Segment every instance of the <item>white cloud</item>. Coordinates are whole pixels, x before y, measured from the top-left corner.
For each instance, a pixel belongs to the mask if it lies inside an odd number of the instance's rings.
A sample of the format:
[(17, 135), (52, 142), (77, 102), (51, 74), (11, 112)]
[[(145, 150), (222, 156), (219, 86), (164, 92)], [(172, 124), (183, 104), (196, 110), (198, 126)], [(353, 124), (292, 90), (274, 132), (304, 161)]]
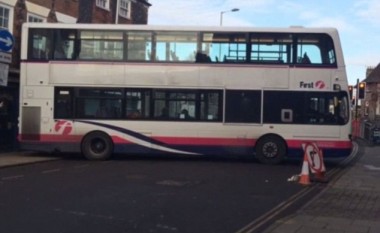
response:
[(306, 26), (313, 27), (332, 27), (336, 28), (340, 31), (354, 31), (355, 29), (353, 26), (348, 23), (346, 19), (342, 18), (326, 17), (320, 17), (320, 18), (309, 21), (311, 22)]
[(150, 0), (152, 6), (149, 10), (149, 24), (172, 25), (196, 25), (215, 26), (219, 25), (220, 19), (220, 12), (235, 8), (239, 8), (239, 12), (224, 13), (223, 18), (227, 19), (223, 21), (223, 25), (232, 26), (252, 26), (250, 19), (259, 13), (262, 14), (269, 11), (275, 0), (238, 0), (240, 1), (232, 0), (215, 0), (206, 2), (203, 0), (181, 1), (180, 3), (176, 0)]
[(372, 24), (371, 25), (379, 27), (380, 25), (380, 13), (379, 15), (380, 9), (380, 1), (376, 0), (361, 0), (356, 3), (354, 8), (357, 16), (368, 23)]

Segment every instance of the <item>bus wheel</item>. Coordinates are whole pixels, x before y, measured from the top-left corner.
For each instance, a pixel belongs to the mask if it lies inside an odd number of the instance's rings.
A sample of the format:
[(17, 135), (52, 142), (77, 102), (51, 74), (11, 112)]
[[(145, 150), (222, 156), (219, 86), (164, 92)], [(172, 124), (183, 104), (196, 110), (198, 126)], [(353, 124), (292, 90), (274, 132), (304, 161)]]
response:
[(87, 159), (92, 160), (105, 160), (110, 158), (113, 152), (113, 143), (110, 137), (106, 134), (102, 132), (96, 131), (85, 136), (85, 137), (82, 142), (81, 147), (82, 153)]
[(256, 147), (256, 157), (261, 163), (268, 164), (278, 164), (282, 162), (286, 154), (286, 144), (283, 139), (277, 136), (273, 135), (269, 135), (262, 138), (257, 142)]

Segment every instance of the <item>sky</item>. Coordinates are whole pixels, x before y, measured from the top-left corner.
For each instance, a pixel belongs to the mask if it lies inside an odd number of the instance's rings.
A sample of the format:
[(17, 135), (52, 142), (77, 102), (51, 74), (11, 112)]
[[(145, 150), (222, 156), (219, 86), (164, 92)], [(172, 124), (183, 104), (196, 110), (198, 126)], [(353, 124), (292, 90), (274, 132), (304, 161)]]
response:
[(375, 0), (256, 0), (148, 0), (152, 5), (149, 10), (149, 14), (148, 25), (178, 25), (201, 26), (220, 26), (221, 11), (228, 11), (236, 7), (240, 11), (232, 12), (227, 12), (223, 14), (222, 26), (272, 27), (288, 27), (292, 26), (315, 27), (333, 27), (338, 29), (340, 36), (346, 67), (349, 84), (356, 84), (358, 78), (360, 81), (365, 79), (367, 67), (376, 67), (380, 62), (380, 0)]

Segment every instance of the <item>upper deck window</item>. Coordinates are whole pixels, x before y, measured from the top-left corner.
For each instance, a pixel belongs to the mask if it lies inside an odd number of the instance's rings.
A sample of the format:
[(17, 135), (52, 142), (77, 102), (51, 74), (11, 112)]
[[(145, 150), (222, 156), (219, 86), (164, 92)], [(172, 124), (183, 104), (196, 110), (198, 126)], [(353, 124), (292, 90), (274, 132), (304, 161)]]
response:
[(253, 33), (251, 36), (251, 55), (250, 53), (251, 58), (250, 62), (261, 63), (278, 63), (282, 64), (283, 63), (288, 64), (292, 62), (292, 48), (293, 40), (291, 34), (259, 34)]
[(245, 62), (247, 58), (246, 55), (247, 48), (246, 39), (246, 33), (204, 33), (202, 37), (202, 52), (209, 57), (211, 62)]
[(157, 32), (155, 39), (156, 39), (155, 56), (154, 57), (156, 61), (175, 62), (194, 62), (197, 48), (197, 33), (193, 32)]
[(52, 36), (52, 32), (51, 30), (39, 29), (30, 29), (29, 34), (30, 34), (29, 39), (28, 54), (28, 58), (34, 60), (47, 60), (51, 58), (51, 52)]
[(150, 32), (128, 32), (126, 33), (127, 45), (127, 60), (132, 61), (151, 61), (152, 59), (152, 33)]
[(298, 35), (297, 42), (297, 63), (305, 65), (325, 65), (327, 66), (336, 65), (336, 58), (332, 38), (324, 34), (302, 34)]
[(90, 60), (123, 60), (123, 33), (114, 31), (82, 31), (80, 34), (80, 50), (79, 59)]
[(49, 28), (44, 29), (30, 28), (28, 59), (74, 60), (152, 62), (171, 63), (175, 62), (188, 63), (232, 63), (250, 65), (260, 64), (282, 65), (300, 67), (337, 67), (337, 58), (333, 40), (328, 34), (320, 33), (289, 33), (267, 32), (211, 32), (179, 31), (154, 31), (132, 30), (128, 31), (102, 30), (55, 29)]
[(74, 50), (76, 34), (76, 30), (64, 29), (66, 30), (61, 30), (57, 29), (59, 30), (54, 30), (54, 44), (53, 48), (54, 50), (52, 55), (54, 60), (60, 60), (75, 59), (76, 54), (74, 54)]

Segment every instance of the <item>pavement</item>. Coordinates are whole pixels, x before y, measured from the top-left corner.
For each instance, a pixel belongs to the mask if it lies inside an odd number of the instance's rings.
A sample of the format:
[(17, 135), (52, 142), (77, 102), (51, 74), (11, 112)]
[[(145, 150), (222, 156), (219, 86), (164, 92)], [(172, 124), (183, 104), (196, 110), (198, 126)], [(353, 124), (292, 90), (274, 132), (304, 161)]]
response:
[(264, 233), (380, 233), (380, 146), (371, 146), (363, 140), (357, 140), (360, 149), (357, 154), (356, 161), (346, 166), (342, 174), (338, 178), (328, 182), (327, 187), (312, 200), (293, 214), (277, 221), (264, 231)]
[(0, 152), (0, 168), (4, 167), (17, 166), (26, 164), (37, 163), (47, 161), (58, 160), (63, 158), (56, 155), (39, 153), (26, 151), (9, 151), (7, 152)]
[[(262, 233), (380, 233), (380, 146), (371, 146), (363, 140), (357, 140), (359, 150), (354, 162), (344, 167), (342, 172), (335, 178), (327, 183), (325, 188), (314, 198), (293, 214), (276, 221)], [(0, 153), (0, 167), (6, 167), (62, 159), (62, 157), (52, 155), (29, 152), (17, 152), (12, 152)]]

